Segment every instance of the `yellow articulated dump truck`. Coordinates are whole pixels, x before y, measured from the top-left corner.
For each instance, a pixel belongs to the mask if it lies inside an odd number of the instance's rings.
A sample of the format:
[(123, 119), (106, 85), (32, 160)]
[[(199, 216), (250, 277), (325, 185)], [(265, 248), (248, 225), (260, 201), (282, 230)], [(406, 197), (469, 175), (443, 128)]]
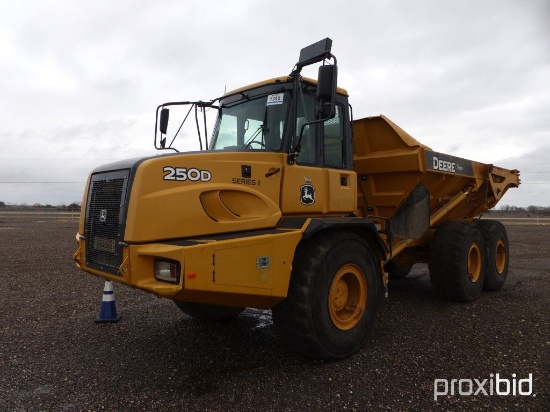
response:
[[(364, 344), (389, 281), (406, 275), (414, 263), (428, 262), (431, 282), (439, 295), (455, 301), (473, 301), (484, 290), (500, 290), (507, 276), (509, 248), (505, 227), (497, 221), (476, 219), (498, 202), (509, 188), (519, 186), (519, 172), (431, 151), (382, 115), (353, 120), (347, 91), (337, 86), (337, 61), (331, 50), (332, 41), (327, 38), (301, 50), (299, 60), (290, 74), (231, 91), (212, 101), (162, 103), (156, 110), (155, 147), (170, 153), (152, 157), (122, 161), (96, 168), (89, 177), (83, 200), (74, 260), (82, 270), (111, 281), (125, 284), (174, 301), (183, 312), (199, 320), (219, 321), (236, 317), (247, 307), (272, 310), (275, 331), (287, 347), (309, 357), (335, 360), (354, 354)], [(183, 127), (190, 124), (197, 135), (201, 151), (177, 151), (174, 143), (188, 139)], [(303, 67), (319, 64), (317, 81), (301, 76)], [(207, 135), (207, 114), (215, 116), (211, 134)], [(183, 121), (172, 121), (177, 109), (184, 109)]]

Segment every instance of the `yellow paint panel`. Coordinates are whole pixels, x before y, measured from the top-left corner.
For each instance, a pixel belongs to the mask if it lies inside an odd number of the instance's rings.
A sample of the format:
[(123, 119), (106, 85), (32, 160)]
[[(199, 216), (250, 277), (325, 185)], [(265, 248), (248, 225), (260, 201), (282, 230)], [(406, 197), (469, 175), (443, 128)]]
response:
[(271, 289), (273, 286), (273, 279), (270, 273), (271, 267), (260, 269), (258, 267), (258, 259), (271, 258), (273, 249), (273, 243), (258, 244), (220, 250), (214, 253), (214, 276), (215, 284), (220, 285), (229, 285), (254, 288), (260, 288)]
[[(348, 213), (357, 209), (357, 176), (355, 172), (332, 169), (326, 170), (328, 178), (329, 197), (328, 202), (328, 208), (330, 212), (335, 212)], [(342, 184), (344, 180), (347, 184)]]
[[(128, 242), (144, 243), (162, 240), (275, 227), (282, 216), (279, 207), (281, 173), (265, 176), (269, 171), (282, 168), (285, 155), (278, 153), (217, 152), (208, 153), (180, 154), (149, 159), (140, 164), (133, 180), (129, 201), (124, 240)], [(174, 176), (164, 172), (167, 168), (185, 170), (192, 168), (202, 171), (209, 179), (205, 181), (184, 179), (174, 180)], [(242, 178), (242, 165), (248, 165), (251, 169), (251, 177), (246, 179)], [(167, 180), (167, 175), (173, 179)]]

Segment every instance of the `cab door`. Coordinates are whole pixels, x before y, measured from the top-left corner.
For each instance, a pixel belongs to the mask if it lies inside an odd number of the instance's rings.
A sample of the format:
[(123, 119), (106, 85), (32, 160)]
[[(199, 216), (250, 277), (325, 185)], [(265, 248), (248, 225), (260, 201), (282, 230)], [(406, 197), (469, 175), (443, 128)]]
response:
[(329, 213), (349, 213), (356, 211), (357, 193), (357, 186), (356, 173), (352, 170), (352, 158), (351, 135), (349, 127), (348, 117), (343, 104), (337, 104), (335, 117), (324, 122), (322, 126), (321, 135), (321, 149), (322, 163), (325, 175), (327, 195), (327, 209)]
[[(351, 168), (351, 139), (347, 139), (349, 125), (343, 120), (348, 117), (343, 104), (337, 104), (335, 117), (323, 123), (308, 125), (304, 127), (301, 143), (301, 150), (295, 164), (285, 166), (282, 185), (281, 208), (283, 214), (305, 214), (309, 215), (324, 214), (346, 214), (356, 210), (356, 175)], [(299, 135), (303, 124), (314, 119), (315, 107), (315, 100), (313, 95), (305, 95), (298, 109), (296, 135)]]

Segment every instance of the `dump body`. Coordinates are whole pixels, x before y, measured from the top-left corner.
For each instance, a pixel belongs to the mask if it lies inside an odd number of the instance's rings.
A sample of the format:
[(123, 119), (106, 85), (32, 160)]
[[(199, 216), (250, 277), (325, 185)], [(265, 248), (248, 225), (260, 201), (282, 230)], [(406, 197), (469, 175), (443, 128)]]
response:
[(471, 220), (495, 206), (508, 189), (519, 185), (519, 172), (432, 151), (429, 147), (420, 143), (383, 115), (353, 121), (354, 137), (354, 169), (358, 176), (358, 207), (362, 216), (374, 215), (389, 218), (393, 217), (420, 182), (429, 192), (429, 206), (430, 226), (450, 220)]

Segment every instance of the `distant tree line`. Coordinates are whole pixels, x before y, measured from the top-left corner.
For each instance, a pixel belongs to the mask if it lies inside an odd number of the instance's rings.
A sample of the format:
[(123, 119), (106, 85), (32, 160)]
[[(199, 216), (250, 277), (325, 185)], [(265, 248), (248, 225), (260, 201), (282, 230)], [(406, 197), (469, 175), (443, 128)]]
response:
[[(532, 205), (525, 207), (506, 205), (504, 205), (499, 208), (490, 210), (486, 213), (505, 213), (514, 214), (543, 215), (550, 215), (550, 206), (538, 206)], [(73, 210), (80, 210), (81, 202), (73, 202), (67, 205), (55, 205), (55, 206), (48, 204), (44, 205), (37, 203), (32, 205), (22, 204), (7, 204), (0, 200), (0, 208), (13, 208), (22, 209), (27, 208), (35, 210), (38, 209)]]
[(516, 214), (539, 215), (550, 215), (550, 206), (545, 207), (543, 206), (538, 206), (532, 205), (525, 207), (512, 206), (508, 205), (503, 205), (498, 209), (494, 209), (489, 211), (489, 213), (493, 212), (500, 213), (504, 212), (505, 213)]
[(7, 209), (16, 209), (21, 210), (26, 209), (37, 210), (35, 209), (62, 210), (64, 211), (69, 210), (80, 210), (81, 202), (74, 202), (70, 204), (66, 205), (65, 204), (59, 205), (54, 205), (48, 204), (44, 205), (39, 203), (36, 203), (32, 205), (24, 204), (8, 204), (0, 200), (0, 208)]

